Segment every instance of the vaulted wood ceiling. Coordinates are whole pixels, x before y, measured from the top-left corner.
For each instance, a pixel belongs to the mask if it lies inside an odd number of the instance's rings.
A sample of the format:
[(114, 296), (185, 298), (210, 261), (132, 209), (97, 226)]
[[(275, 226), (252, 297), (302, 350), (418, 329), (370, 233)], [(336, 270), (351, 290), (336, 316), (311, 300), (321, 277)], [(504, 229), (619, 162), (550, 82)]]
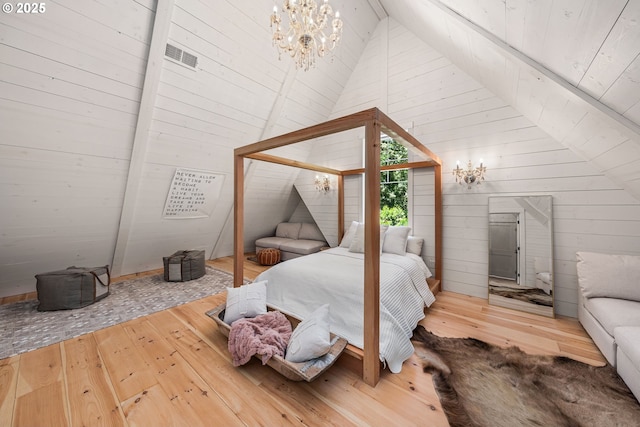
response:
[(550, 135), (592, 164), (640, 200), (640, 73), (640, 2), (632, 0), (574, 0), (570, 1), (500, 0), (481, 0), (472, 2), (461, 0), (370, 0), (371, 7), (396, 19), (433, 47), (439, 50), (462, 69), (510, 104)]

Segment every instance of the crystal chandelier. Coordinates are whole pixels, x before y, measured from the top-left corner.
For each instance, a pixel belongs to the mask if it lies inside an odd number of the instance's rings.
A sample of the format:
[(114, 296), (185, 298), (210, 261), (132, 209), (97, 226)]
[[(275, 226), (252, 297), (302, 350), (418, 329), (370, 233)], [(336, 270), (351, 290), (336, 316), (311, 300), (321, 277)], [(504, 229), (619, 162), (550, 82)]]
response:
[[(328, 52), (335, 48), (341, 37), (343, 24), (338, 11), (335, 12), (335, 18), (332, 8), (327, 0), (323, 0), (322, 4), (319, 9), (315, 0), (283, 0), (282, 12), (288, 15), (289, 27), (286, 31), (281, 28), (282, 19), (275, 5), (271, 19), (271, 27), (273, 32), (272, 43), (278, 50), (279, 58), (283, 51), (288, 53), (294, 60), (297, 68), (301, 68), (306, 71), (315, 66), (316, 55), (321, 58)], [(331, 33), (327, 36), (326, 32), (330, 24)]]
[(482, 159), (480, 159), (480, 166), (475, 168), (474, 169), (471, 161), (468, 162), (467, 169), (461, 169), (459, 160), (456, 164), (456, 168), (452, 171), (456, 178), (456, 182), (460, 184), (466, 183), (468, 187), (466, 188), (471, 189), (471, 185), (474, 183), (479, 184), (484, 180), (484, 175), (487, 169), (483, 165)]

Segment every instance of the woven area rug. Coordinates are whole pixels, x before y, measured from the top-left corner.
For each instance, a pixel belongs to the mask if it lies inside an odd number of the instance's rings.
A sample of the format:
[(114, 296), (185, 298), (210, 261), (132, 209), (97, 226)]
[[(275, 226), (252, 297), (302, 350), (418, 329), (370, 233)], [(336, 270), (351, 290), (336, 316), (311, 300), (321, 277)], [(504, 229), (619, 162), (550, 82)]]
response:
[(52, 344), (162, 310), (222, 292), (228, 287), (233, 287), (233, 275), (207, 266), (205, 276), (195, 280), (184, 282), (164, 282), (162, 274), (144, 277), (112, 284), (110, 288), (110, 295), (94, 304), (78, 309), (41, 312), (37, 312), (38, 300), (24, 301), (0, 306), (0, 359)]

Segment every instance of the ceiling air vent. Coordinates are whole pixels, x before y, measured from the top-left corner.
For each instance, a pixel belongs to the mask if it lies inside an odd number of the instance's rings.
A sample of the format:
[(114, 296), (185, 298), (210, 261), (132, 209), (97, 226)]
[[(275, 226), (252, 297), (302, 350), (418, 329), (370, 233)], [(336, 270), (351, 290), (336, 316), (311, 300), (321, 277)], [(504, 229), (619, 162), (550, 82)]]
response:
[(187, 66), (191, 68), (195, 68), (197, 64), (197, 56), (184, 51), (181, 49), (167, 43), (165, 50), (165, 56)]

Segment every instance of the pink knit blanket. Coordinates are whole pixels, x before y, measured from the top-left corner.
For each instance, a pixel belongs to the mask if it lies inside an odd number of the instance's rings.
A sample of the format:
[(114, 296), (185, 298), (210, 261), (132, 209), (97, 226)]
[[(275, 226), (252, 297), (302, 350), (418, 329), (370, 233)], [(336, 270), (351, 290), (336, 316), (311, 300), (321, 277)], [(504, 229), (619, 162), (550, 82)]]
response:
[(228, 348), (232, 358), (234, 366), (239, 366), (247, 363), (254, 354), (260, 354), (263, 366), (274, 355), (284, 356), (292, 331), (291, 325), (287, 318), (281, 313), (277, 311), (270, 311), (265, 314), (259, 315), (253, 318), (246, 318), (237, 320), (232, 323), (229, 335), (228, 344)]

